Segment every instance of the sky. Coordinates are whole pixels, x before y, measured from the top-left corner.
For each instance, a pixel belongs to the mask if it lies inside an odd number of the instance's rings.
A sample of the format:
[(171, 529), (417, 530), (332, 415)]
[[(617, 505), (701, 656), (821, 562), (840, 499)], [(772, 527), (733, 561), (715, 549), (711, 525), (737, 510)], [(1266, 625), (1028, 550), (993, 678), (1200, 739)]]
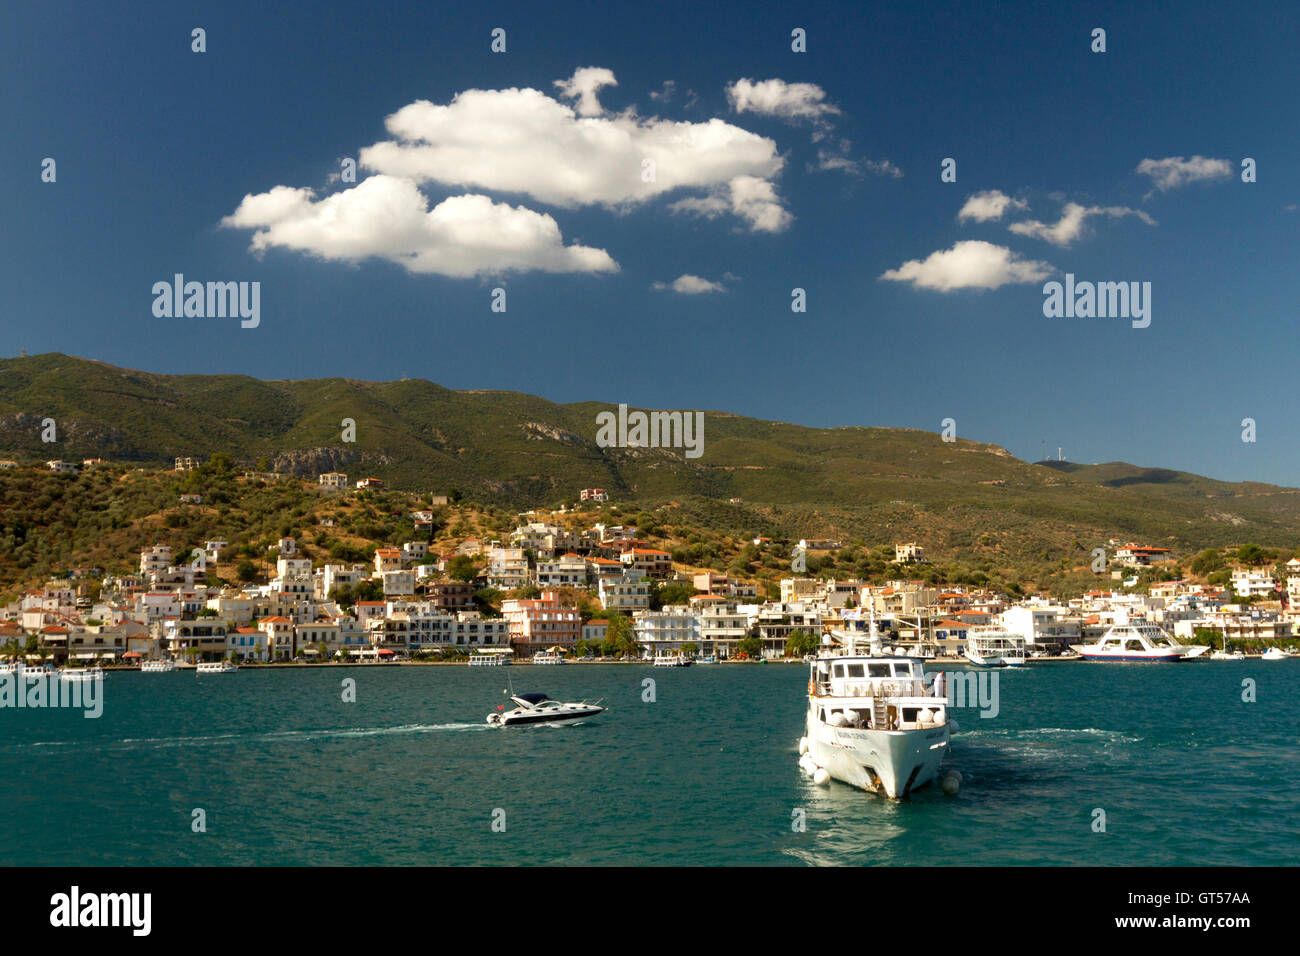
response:
[[(1300, 485), (1295, 379), (1300, 211), (1297, 47), (1300, 4), (1263, 2), (1241, 9), (1219, 3), (569, 4), (146, 3), (17, 3), (0, 11), (0, 78), (5, 94), (0, 203), (0, 355), (57, 351), (158, 373), (243, 373), (265, 379), (423, 377), (449, 387), (519, 390), (557, 400), (723, 411), (814, 426), (900, 426), (939, 432), (951, 418), (958, 437), (997, 443), (1025, 460), (1124, 461), (1237, 479)], [(260, 283), (257, 327), (230, 317), (157, 315), (155, 284), (186, 281)], [(1046, 289), (1069, 274), (1078, 282), (1135, 283), (1150, 318), (1045, 316)]]

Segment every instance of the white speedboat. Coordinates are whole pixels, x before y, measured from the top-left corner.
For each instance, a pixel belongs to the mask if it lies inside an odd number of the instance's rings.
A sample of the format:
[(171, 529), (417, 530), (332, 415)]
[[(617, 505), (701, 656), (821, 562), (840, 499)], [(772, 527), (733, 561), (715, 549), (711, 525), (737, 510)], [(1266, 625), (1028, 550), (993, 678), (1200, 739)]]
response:
[(1071, 645), (1071, 649), (1087, 660), (1118, 661), (1176, 661), (1198, 657), (1209, 649), (1209, 645), (1197, 645), (1191, 646), (1179, 644), (1157, 625), (1143, 622), (1133, 622), (1111, 626), (1096, 643)]
[(524, 693), (510, 696), (517, 706), (511, 710), (501, 710), (486, 717), (487, 724), (497, 726), (512, 726), (548, 722), (568, 721), (593, 716), (607, 710), (597, 702), (561, 702), (553, 700), (541, 693)]
[(852, 635), (845, 634), (845, 652), (819, 656), (810, 667), (805, 737), (800, 741), (800, 766), (819, 783), (831, 778), (895, 799), (935, 780), (951, 739), (946, 700), (933, 684), (926, 684), (922, 659), (877, 652), (857, 653)]
[(201, 662), (196, 665), (196, 676), (208, 674), (221, 674), (235, 672), (237, 669), (236, 665), (228, 661), (221, 661), (217, 662)]
[(1286, 651), (1279, 647), (1275, 646), (1267, 649), (1260, 658), (1269, 661), (1289, 659), (1290, 655)]
[(469, 666), (506, 666), (510, 664), (509, 655), (503, 654), (482, 653), (484, 654), (473, 654), (469, 657), (468, 662)]
[(1026, 642), (1023, 636), (998, 628), (972, 629), (968, 635), (964, 656), (975, 665), (988, 667), (1018, 667), (1025, 663)]
[(172, 660), (146, 660), (141, 662), (140, 670), (144, 673), (152, 673), (171, 672), (176, 669), (176, 663)]

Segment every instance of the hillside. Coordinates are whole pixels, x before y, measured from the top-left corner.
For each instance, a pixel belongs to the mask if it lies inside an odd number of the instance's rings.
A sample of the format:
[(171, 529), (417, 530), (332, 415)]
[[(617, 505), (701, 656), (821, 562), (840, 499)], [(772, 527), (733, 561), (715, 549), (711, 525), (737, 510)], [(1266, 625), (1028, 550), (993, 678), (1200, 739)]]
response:
[[(54, 353), (0, 361), (0, 457), (27, 462), (94, 457), (164, 469), (178, 456), (227, 455), (242, 468), (269, 467), (308, 478), (330, 469), (386, 479), (394, 488), (444, 493), (453, 487), (481, 505), (513, 510), (571, 501), (581, 487), (603, 486), (616, 502), (653, 508), (672, 501), (701, 526), (743, 533), (838, 536), (875, 545), (914, 538), (945, 559), (1057, 568), (1085, 565), (1089, 550), (1111, 538), (1138, 539), (1182, 552), (1249, 541), (1291, 549), (1300, 541), (1300, 491), (1270, 485), (1220, 482), (1183, 473), (1116, 463), (1092, 466), (1019, 460), (997, 446), (963, 439), (946, 444), (933, 432), (882, 428), (819, 429), (706, 411), (703, 456), (687, 460), (680, 449), (623, 449), (598, 447), (596, 415), (614, 403), (557, 404), (535, 396), (499, 391), (452, 391), (421, 379), (376, 383), (342, 379), (263, 381), (239, 375), (159, 375)], [(59, 423), (59, 443), (41, 443), (39, 422), (47, 416)], [(356, 443), (340, 441), (341, 421), (356, 420)]]

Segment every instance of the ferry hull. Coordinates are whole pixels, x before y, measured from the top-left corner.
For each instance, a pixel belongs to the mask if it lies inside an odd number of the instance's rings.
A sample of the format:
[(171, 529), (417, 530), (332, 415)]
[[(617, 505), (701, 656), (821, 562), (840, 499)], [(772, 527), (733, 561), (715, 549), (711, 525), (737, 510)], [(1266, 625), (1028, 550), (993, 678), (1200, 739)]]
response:
[(814, 762), (828, 772), (832, 778), (855, 787), (897, 799), (935, 780), (950, 740), (948, 724), (916, 730), (890, 731), (833, 727), (810, 715), (807, 724), (808, 752)]

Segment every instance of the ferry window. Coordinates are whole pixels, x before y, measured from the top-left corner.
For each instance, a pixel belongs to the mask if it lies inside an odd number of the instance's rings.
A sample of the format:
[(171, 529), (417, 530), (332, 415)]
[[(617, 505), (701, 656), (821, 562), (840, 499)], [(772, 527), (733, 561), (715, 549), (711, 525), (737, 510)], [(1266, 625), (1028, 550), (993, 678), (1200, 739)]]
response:
[(888, 664), (883, 663), (877, 664), (868, 664), (868, 673), (870, 677), (890, 677), (890, 668)]
[(864, 677), (864, 667), (860, 664), (852, 664), (847, 665), (848, 677), (853, 678), (860, 678)]
[(894, 664), (894, 676), (899, 677), (910, 677), (910, 665), (906, 664)]
[(844, 675), (844, 665), (835, 665), (834, 670), (834, 676), (841, 679)]

